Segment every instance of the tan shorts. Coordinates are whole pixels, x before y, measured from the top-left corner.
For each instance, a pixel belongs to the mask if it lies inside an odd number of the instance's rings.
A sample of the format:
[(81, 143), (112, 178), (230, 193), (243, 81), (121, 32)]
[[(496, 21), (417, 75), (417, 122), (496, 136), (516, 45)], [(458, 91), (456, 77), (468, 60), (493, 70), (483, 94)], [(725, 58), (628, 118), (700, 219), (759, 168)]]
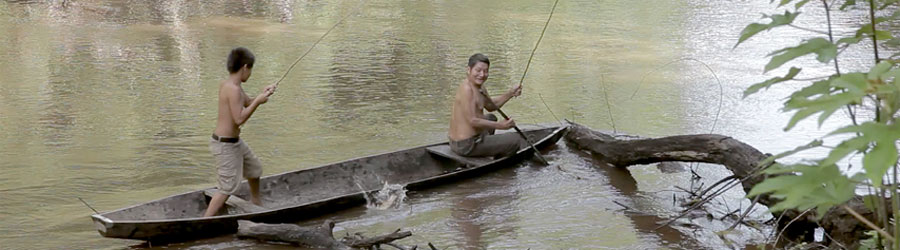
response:
[(210, 139), (210, 150), (216, 159), (217, 187), (220, 192), (230, 195), (234, 193), (239, 189), (241, 181), (245, 178), (251, 179), (260, 177), (262, 173), (261, 163), (251, 150), (247, 144), (242, 140), (232, 143), (221, 142)]

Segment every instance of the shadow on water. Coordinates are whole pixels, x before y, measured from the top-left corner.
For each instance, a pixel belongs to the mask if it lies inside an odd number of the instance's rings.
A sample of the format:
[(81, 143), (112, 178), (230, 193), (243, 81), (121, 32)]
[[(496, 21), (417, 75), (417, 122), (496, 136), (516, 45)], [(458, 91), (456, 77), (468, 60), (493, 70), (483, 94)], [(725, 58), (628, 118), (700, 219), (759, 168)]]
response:
[(641, 197), (641, 193), (638, 189), (637, 182), (627, 168), (623, 168), (615, 167), (597, 158), (591, 153), (579, 150), (568, 142), (564, 142), (569, 146), (571, 152), (585, 160), (591, 164), (592, 169), (607, 177), (610, 185), (619, 192), (629, 205), (618, 204), (623, 207), (622, 212), (630, 219), (635, 229), (643, 233), (652, 234), (658, 237), (665, 243), (674, 243), (687, 248), (698, 248), (702, 245), (692, 237), (689, 237), (680, 231), (668, 225), (661, 227), (659, 226), (668, 221), (668, 218), (663, 218), (651, 213), (641, 211), (645, 208), (640, 206), (641, 202), (635, 199)]

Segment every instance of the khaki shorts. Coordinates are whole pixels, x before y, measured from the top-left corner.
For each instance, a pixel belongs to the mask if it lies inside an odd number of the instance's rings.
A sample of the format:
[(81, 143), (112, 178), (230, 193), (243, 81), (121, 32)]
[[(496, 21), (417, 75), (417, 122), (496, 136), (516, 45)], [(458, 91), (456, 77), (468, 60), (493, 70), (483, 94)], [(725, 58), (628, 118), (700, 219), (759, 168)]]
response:
[(219, 192), (226, 194), (231, 195), (237, 191), (243, 178), (251, 179), (260, 177), (262, 173), (261, 163), (251, 150), (247, 144), (242, 140), (232, 143), (221, 142), (211, 139), (209, 148), (216, 160), (217, 186)]

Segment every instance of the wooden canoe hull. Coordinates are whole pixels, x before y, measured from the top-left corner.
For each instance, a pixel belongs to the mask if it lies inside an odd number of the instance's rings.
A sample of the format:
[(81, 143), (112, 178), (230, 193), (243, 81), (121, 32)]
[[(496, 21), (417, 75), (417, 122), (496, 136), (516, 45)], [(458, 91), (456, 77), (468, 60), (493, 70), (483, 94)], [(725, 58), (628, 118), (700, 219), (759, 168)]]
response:
[[(385, 183), (405, 185), (407, 190), (418, 190), (448, 182), (477, 175), (503, 167), (511, 166), (532, 156), (531, 148), (524, 149), (512, 156), (491, 161), (478, 166), (469, 166), (454, 160), (429, 153), (425, 148), (447, 143), (446, 142), (353, 159), (314, 168), (283, 173), (261, 178), (260, 182), (263, 205), (269, 209), (264, 211), (248, 213), (241, 212), (232, 207), (222, 208), (227, 214), (210, 217), (201, 217), (210, 199), (202, 190), (192, 191), (133, 206), (91, 216), (100, 234), (106, 237), (172, 242), (216, 236), (237, 232), (237, 220), (274, 223), (298, 221), (365, 204), (365, 194), (379, 191)], [(524, 131), (539, 149), (555, 144), (566, 131), (568, 127), (552, 127)], [(246, 199), (249, 195), (246, 180), (235, 196)]]

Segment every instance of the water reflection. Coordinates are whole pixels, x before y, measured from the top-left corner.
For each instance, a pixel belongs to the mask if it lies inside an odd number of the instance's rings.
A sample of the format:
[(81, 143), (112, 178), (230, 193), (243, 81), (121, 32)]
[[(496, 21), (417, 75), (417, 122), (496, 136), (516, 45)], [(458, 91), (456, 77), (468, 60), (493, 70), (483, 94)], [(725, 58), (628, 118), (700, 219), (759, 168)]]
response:
[[(461, 238), (456, 245), (461, 249), (486, 249), (490, 244), (482, 234), (488, 234), (487, 239), (500, 238), (516, 238), (515, 232), (519, 230), (515, 225), (519, 219), (515, 212), (515, 202), (520, 198), (512, 185), (516, 182), (514, 173), (509, 170), (505, 170), (489, 179), (478, 179), (474, 181), (456, 185), (456, 189), (469, 191), (456, 194), (453, 199), (449, 202), (451, 213), (449, 224), (452, 230), (456, 231), (456, 235)], [(475, 191), (473, 194), (468, 192)]]
[[(464, 73), (466, 57), (478, 51), (493, 59), (489, 91), (498, 94), (517, 82), (552, 3), (548, 1), (230, 1), (138, 0), (68, 1), (0, 1), (0, 67), (12, 70), (0, 80), (0, 198), (0, 246), (40, 248), (98, 248), (130, 245), (130, 241), (99, 238), (87, 216), (91, 212), (73, 197), (82, 197), (100, 210), (114, 209), (186, 191), (213, 186), (212, 161), (205, 144), (215, 121), (215, 91), (225, 72), (223, 65), (228, 49), (243, 45), (257, 52), (259, 63), (246, 87), (251, 94), (277, 79), (292, 61), (339, 19), (362, 5), (361, 11), (332, 33), (284, 80), (277, 95), (256, 114), (244, 134), (263, 162), (266, 175), (444, 140), (452, 95)], [(657, 71), (642, 82), (640, 96), (629, 98), (644, 73), (678, 58), (693, 57), (709, 63), (725, 84), (725, 104), (717, 131), (774, 153), (805, 143), (819, 133), (814, 123), (799, 125), (795, 134), (780, 131), (788, 117), (777, 112), (779, 101), (792, 86), (777, 87), (764, 94), (741, 100), (740, 92), (752, 82), (770, 77), (758, 73), (766, 62), (761, 59), (774, 45), (798, 39), (797, 33), (771, 31), (773, 39), (742, 44), (742, 50), (730, 50), (742, 24), (758, 20), (757, 14), (772, 9), (763, 1), (562, 1), (530, 68), (523, 95), (503, 108), (522, 122), (544, 122), (554, 120), (547, 110), (598, 129), (610, 129), (613, 123), (627, 132), (649, 136), (707, 132), (719, 95), (705, 68), (692, 64), (677, 64)], [(343, 227), (379, 234), (402, 226), (441, 246), (550, 249), (595, 248), (722, 247), (709, 230), (687, 235), (678, 228), (647, 230), (672, 210), (668, 198), (648, 193), (684, 181), (685, 174), (662, 174), (637, 168), (618, 170), (576, 155), (561, 145), (552, 156), (565, 163), (559, 169), (520, 167), (411, 196), (412, 210), (378, 212), (358, 211), (335, 215)], [(225, 237), (181, 246), (278, 248)], [(842, 65), (857, 67), (870, 60), (849, 49), (842, 54)], [(611, 201), (618, 201), (651, 215), (626, 212)], [(46, 236), (38, 242), (32, 235)]]

